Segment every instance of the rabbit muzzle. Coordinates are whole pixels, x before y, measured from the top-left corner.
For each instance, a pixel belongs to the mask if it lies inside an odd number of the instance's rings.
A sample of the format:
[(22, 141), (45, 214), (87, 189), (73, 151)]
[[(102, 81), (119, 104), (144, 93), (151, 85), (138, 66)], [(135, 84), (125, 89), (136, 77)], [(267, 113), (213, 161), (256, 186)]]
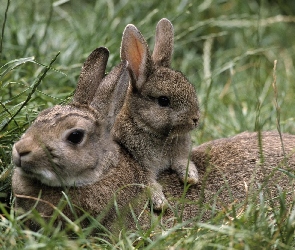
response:
[(46, 154), (42, 148), (37, 145), (31, 137), (23, 137), (17, 142), (13, 145), (12, 154), (12, 160), (15, 166), (21, 170), (21, 173), (31, 177), (34, 177), (41, 180), (45, 176), (53, 178), (54, 174), (48, 167), (48, 162)]
[(12, 152), (12, 158), (13, 164), (17, 167), (21, 167), (21, 156), (18, 152), (15, 145), (13, 145)]
[(188, 114), (191, 112), (184, 111), (179, 113), (174, 118), (174, 120), (172, 120), (172, 124), (174, 124), (174, 126), (173, 130), (177, 131), (179, 133), (185, 133), (189, 132), (197, 127), (199, 123), (199, 117), (198, 113), (194, 114)]
[(194, 117), (190, 120), (192, 120), (192, 125), (194, 130), (198, 125), (199, 123), (199, 119), (196, 115), (196, 117)]
[(20, 168), (23, 168), (30, 164), (32, 156), (32, 151), (34, 150), (33, 146), (34, 144), (32, 139), (30, 138), (23, 138), (21, 139), (13, 145), (12, 156), (12, 158), (14, 165)]

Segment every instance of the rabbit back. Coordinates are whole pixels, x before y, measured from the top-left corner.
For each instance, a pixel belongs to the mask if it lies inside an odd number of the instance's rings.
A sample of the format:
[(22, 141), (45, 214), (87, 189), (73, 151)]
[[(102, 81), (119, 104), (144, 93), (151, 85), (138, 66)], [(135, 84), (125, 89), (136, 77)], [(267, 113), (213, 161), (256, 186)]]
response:
[[(244, 132), (233, 137), (214, 140), (200, 145), (192, 149), (192, 160), (196, 165), (198, 169), (200, 181), (199, 183), (189, 188), (186, 192), (185, 198), (183, 198), (183, 189), (174, 172), (168, 170), (161, 174), (159, 181), (163, 188), (163, 192), (167, 198), (171, 207), (164, 216), (164, 220), (171, 226), (169, 219), (184, 206), (183, 215), (183, 220), (188, 220), (195, 217), (205, 221), (211, 217), (222, 211), (226, 212), (233, 204), (239, 211), (252, 200), (258, 200), (262, 191), (266, 200), (271, 200), (274, 204), (279, 205), (277, 198), (280, 192), (285, 192), (287, 204), (292, 205), (295, 185), (294, 173), (295, 169), (295, 135), (286, 134), (282, 134), (284, 149), (283, 151), (279, 133), (271, 131), (266, 131), (261, 133), (261, 141), (259, 144), (259, 137), (257, 132)], [(212, 212), (208, 207), (216, 208)]]

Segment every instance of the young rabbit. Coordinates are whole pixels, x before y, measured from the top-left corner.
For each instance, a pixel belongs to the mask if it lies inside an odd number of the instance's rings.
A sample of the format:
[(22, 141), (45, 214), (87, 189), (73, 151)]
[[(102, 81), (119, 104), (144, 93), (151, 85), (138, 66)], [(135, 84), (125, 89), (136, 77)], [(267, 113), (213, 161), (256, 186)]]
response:
[(129, 24), (124, 30), (121, 47), (121, 60), (128, 60), (128, 68), (130, 72), (130, 88), (123, 107), (118, 115), (113, 128), (113, 134), (116, 140), (131, 153), (144, 169), (148, 170), (148, 179), (151, 187), (153, 206), (154, 210), (160, 210), (167, 206), (167, 200), (162, 192), (162, 188), (156, 180), (160, 172), (170, 167), (177, 172), (179, 178), (184, 182), (195, 184), (198, 182), (198, 175), (197, 170), (193, 163), (189, 160), (189, 156), (191, 148), (191, 142), (190, 131), (197, 127), (199, 118), (199, 108), (195, 89), (182, 73), (175, 71), (170, 68), (170, 63), (173, 50), (173, 27), (170, 21), (164, 18), (159, 21), (156, 28), (155, 45), (153, 55), (150, 54), (147, 43), (138, 29), (133, 25)]
[[(118, 208), (124, 210), (138, 194), (143, 191), (140, 185), (131, 186), (135, 183), (144, 183), (146, 174), (130, 156), (113, 141), (110, 132), (114, 120), (122, 105), (127, 91), (129, 79), (126, 62), (122, 62), (105, 77), (105, 69), (109, 54), (107, 48), (98, 48), (91, 53), (83, 67), (72, 103), (64, 106), (57, 105), (41, 112), (37, 118), (21, 138), (13, 147), (13, 161), (16, 167), (12, 179), (12, 187), (15, 198), (15, 209), (27, 212), (35, 206), (37, 210), (44, 218), (51, 217), (53, 210), (52, 206), (57, 206), (63, 196), (63, 192), (67, 193), (74, 205), (81, 209), (77, 212), (86, 211), (91, 215), (95, 217), (101, 214), (112, 203), (117, 191), (119, 198), (117, 202)], [(111, 226), (117, 214), (113, 206), (102, 222), (106, 226)], [(71, 220), (77, 219), (75, 214), (68, 205), (64, 212)], [(37, 229), (38, 225), (31, 221), (30, 228)]]

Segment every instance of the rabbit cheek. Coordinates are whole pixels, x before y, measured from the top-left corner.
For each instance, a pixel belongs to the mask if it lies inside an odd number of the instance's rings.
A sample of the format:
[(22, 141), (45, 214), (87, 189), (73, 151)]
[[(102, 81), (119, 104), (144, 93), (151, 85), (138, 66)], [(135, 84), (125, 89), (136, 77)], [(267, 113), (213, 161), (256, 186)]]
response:
[(98, 158), (96, 149), (94, 150), (95, 146), (93, 144), (92, 139), (98, 141), (98, 137), (97, 139), (94, 135), (90, 140), (85, 139), (82, 144), (73, 145), (72, 143), (65, 142), (59, 150), (59, 154), (58, 161), (57, 165), (59, 166), (59, 171), (61, 171), (60, 175), (62, 176), (64, 185), (71, 186), (76, 185), (74, 186), (79, 186), (87, 184), (92, 182), (96, 178), (96, 174), (95, 169), (97, 166), (97, 158)]
[(154, 109), (150, 109), (145, 111), (143, 111), (141, 116), (142, 118), (142, 122), (145, 123), (145, 126), (150, 127), (156, 134), (167, 135), (169, 134), (172, 128), (171, 124), (172, 124), (168, 113), (166, 112), (161, 111), (157, 111)]

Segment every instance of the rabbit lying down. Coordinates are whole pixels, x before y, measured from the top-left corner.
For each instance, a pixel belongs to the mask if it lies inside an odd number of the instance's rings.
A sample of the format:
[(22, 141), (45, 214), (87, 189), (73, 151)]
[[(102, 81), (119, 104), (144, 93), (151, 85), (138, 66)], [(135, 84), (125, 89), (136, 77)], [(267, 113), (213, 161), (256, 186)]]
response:
[[(101, 215), (108, 205), (112, 207), (101, 221), (105, 226), (111, 227), (112, 221), (116, 219), (116, 215), (112, 201), (117, 191), (120, 195), (117, 204), (119, 210), (129, 206), (138, 193), (142, 192), (142, 186), (145, 182), (146, 173), (123, 148), (113, 141), (110, 132), (111, 127), (118, 112), (123, 104), (129, 81), (126, 61), (122, 63), (105, 76), (105, 70), (109, 53), (106, 48), (98, 48), (92, 52), (84, 64), (72, 103), (63, 106), (57, 105), (42, 112), (13, 147), (13, 161), (16, 167), (12, 177), (12, 188), (15, 199), (15, 210), (26, 212), (36, 206), (36, 210), (45, 218), (50, 218), (53, 212), (53, 206), (57, 206), (65, 191), (75, 206), (79, 206), (82, 210), (77, 209), (77, 216), (81, 215), (83, 209), (93, 216)], [(63, 211), (72, 221), (77, 217), (67, 205)], [(37, 229), (38, 225), (31, 219), (28, 226), (32, 229)], [(39, 196), (44, 201), (35, 202)], [(88, 221), (84, 221), (81, 225), (86, 226)], [(134, 183), (142, 184), (133, 186)]]
[[(83, 67), (74, 97), (73, 102), (69, 105), (53, 107), (42, 112), (31, 126), (13, 148), (13, 160), (16, 166), (12, 180), (12, 187), (15, 198), (15, 210), (27, 212), (36, 205), (36, 210), (46, 218), (50, 217), (55, 209), (50, 205), (57, 206), (65, 191), (72, 203), (77, 207), (76, 212), (78, 217), (85, 211), (94, 217), (101, 216), (100, 222), (108, 228), (118, 228), (115, 222), (130, 228), (135, 226), (134, 219), (129, 211), (131, 206), (142, 225), (149, 226), (150, 221), (149, 210), (145, 208), (150, 195), (144, 190), (143, 185), (150, 185), (151, 175), (149, 170), (139, 165), (136, 157), (131, 154), (128, 146), (120, 142), (120, 134), (116, 134), (116, 141), (113, 141), (111, 129), (116, 117), (124, 103), (129, 81), (129, 76), (126, 62), (123, 57), (122, 63), (111, 71), (109, 75), (105, 76), (105, 69), (108, 56), (108, 51), (104, 48), (99, 48), (91, 53)], [(287, 164), (283, 165), (285, 159), (283, 154), (281, 142), (277, 132), (262, 132), (262, 153), (264, 161), (260, 164), (260, 153), (257, 134), (247, 132), (228, 139), (222, 139), (206, 143), (193, 149), (190, 159), (195, 163), (198, 174), (199, 183), (189, 188), (186, 195), (188, 202), (184, 208), (184, 219), (187, 220), (199, 214), (199, 202), (211, 203), (215, 201), (226, 206), (234, 201), (243, 202), (252, 190), (257, 191), (257, 184), (265, 184), (275, 192), (275, 183), (288, 190), (293, 191), (293, 179), (275, 167), (290, 168), (294, 172), (294, 162), (293, 147), (295, 147), (295, 136), (284, 134), (283, 138)], [(183, 195), (184, 185), (179, 179), (180, 173), (175, 169), (176, 173), (166, 169), (157, 180), (163, 188), (163, 194), (168, 200), (172, 207), (164, 214), (163, 221), (169, 224), (178, 205), (178, 199)], [(73, 221), (76, 217), (69, 206), (65, 206), (63, 212)], [(119, 209), (125, 216), (116, 216), (116, 211), (113, 205), (115, 197)], [(37, 229), (38, 225), (32, 220), (29, 225), (32, 229)], [(250, 191), (245, 191), (245, 182), (248, 186)], [(43, 201), (35, 202), (39, 195)], [(81, 225), (88, 226), (87, 219)], [(120, 126), (117, 121), (116, 128)]]
[[(186, 220), (199, 215), (197, 207), (203, 204), (216, 205), (217, 210), (230, 207), (231, 204), (240, 204), (247, 205), (247, 200), (251, 197), (257, 199), (258, 193), (262, 190), (267, 199), (273, 199), (278, 196), (279, 190), (287, 192), (286, 200), (290, 203), (293, 199), (294, 195), (295, 147), (295, 135), (287, 134), (282, 134), (283, 145), (280, 139), (279, 133), (271, 131), (266, 131), (261, 133), (261, 137), (255, 132), (244, 132), (233, 137), (213, 140), (193, 148), (191, 155), (192, 160), (197, 166), (201, 182), (195, 186), (190, 187), (187, 191), (185, 200), (188, 202), (184, 207), (184, 211), (183, 218)], [(181, 183), (177, 183), (175, 173), (169, 172), (164, 172), (159, 179), (163, 187), (163, 192), (174, 210), (177, 203), (176, 197), (180, 198), (183, 191), (181, 187)], [(168, 209), (166, 217), (173, 216), (172, 212)], [(208, 219), (209, 213), (204, 215), (203, 219)], [(261, 145), (259, 142), (259, 136), (261, 139)]]
[[(262, 132), (262, 151), (260, 152), (257, 133), (251, 132), (245, 132), (230, 138), (224, 138), (208, 142), (194, 148), (192, 152), (192, 159), (197, 165), (200, 176), (200, 183), (187, 189), (185, 200), (181, 199), (184, 191), (183, 184), (177, 177), (177, 173), (166, 169), (160, 176), (159, 181), (163, 188), (163, 192), (169, 201), (171, 207), (167, 209), (162, 218), (164, 224), (171, 227), (175, 213), (179, 211), (179, 205), (184, 204), (183, 220), (189, 220), (199, 215), (199, 208), (201, 204), (217, 205), (216, 212), (233, 204), (245, 204), (249, 197), (257, 195), (261, 186), (265, 190), (270, 191), (270, 198), (274, 198), (278, 193), (277, 185), (290, 194), (286, 199), (291, 200), (294, 192), (294, 180), (281, 170), (283, 169), (293, 173), (295, 168), (295, 135), (283, 134), (285, 157), (283, 152), (279, 134), (275, 132)], [(141, 167), (138, 166), (128, 154), (121, 154), (120, 165), (115, 167), (110, 167), (108, 172), (101, 180), (89, 185), (69, 188), (66, 192), (73, 204), (94, 216), (99, 216), (108, 205), (112, 205), (114, 191), (124, 187), (116, 196), (116, 202), (126, 216), (120, 225), (124, 225), (130, 228), (135, 226), (134, 219), (128, 212), (128, 205), (131, 204), (137, 215), (141, 214), (139, 220), (142, 226), (149, 226), (150, 219), (149, 210), (145, 206), (148, 197), (139, 184), (146, 183), (146, 176)], [(16, 168), (13, 178), (13, 188), (16, 195), (23, 195), (37, 198), (41, 189), (43, 191), (40, 198), (56, 206), (62, 196), (63, 188), (47, 186), (38, 181), (20, 174), (20, 169)], [(22, 198), (16, 197), (16, 209), (27, 211), (35, 205), (36, 200), (29, 198)], [(112, 206), (107, 216), (100, 222), (105, 226), (114, 230), (112, 222), (117, 218), (115, 210)], [(41, 201), (35, 208), (45, 217), (50, 217), (53, 211), (52, 207)], [(71, 219), (75, 218), (69, 207), (67, 205), (63, 212)], [(203, 222), (210, 217), (210, 211), (202, 217)], [(263, 162), (260, 161), (263, 154)], [(77, 212), (78, 216), (83, 214)], [(87, 223), (81, 225), (87, 226)]]
[[(111, 72), (105, 79), (101, 76), (97, 79), (97, 75), (104, 74), (104, 62), (94, 63), (96, 57), (91, 56), (86, 63), (80, 77), (73, 104), (64, 107), (58, 106), (42, 112), (20, 141), (15, 144), (13, 156), (17, 168), (14, 175), (14, 192), (19, 185), (16, 180), (26, 177), (33, 177), (48, 186), (74, 186), (82, 189), (87, 185), (97, 188), (94, 180), (101, 182), (113, 178), (122, 178), (124, 182), (124, 174), (115, 176), (111, 167), (120, 167), (124, 161), (120, 159), (120, 154), (125, 148), (142, 168), (136, 172), (138, 176), (144, 173), (145, 179), (134, 179), (133, 183), (142, 184), (154, 187), (150, 189), (153, 204), (155, 209), (161, 209), (166, 200), (159, 185), (155, 179), (160, 171), (171, 166), (178, 173), (178, 177), (184, 182), (191, 142), (189, 132), (197, 126), (199, 117), (198, 101), (192, 84), (180, 73), (169, 68), (173, 47), (173, 25), (166, 19), (161, 19), (157, 26), (156, 43), (152, 57), (145, 40), (135, 26), (128, 24), (123, 35), (121, 56), (123, 62), (128, 59), (128, 69), (132, 79), (130, 90), (126, 93), (129, 81), (117, 73)], [(192, 184), (197, 183), (198, 175), (194, 165), (190, 160), (187, 181)], [(116, 138), (115, 142), (105, 143), (112, 139), (109, 130), (113, 125), (115, 116), (121, 108), (124, 103), (124, 107), (117, 117), (112, 133)], [(105, 93), (105, 85), (117, 86), (117, 90), (110, 89)], [(37, 161), (26, 163), (27, 158), (38, 157)], [(110, 195), (103, 195), (109, 200), (115, 189), (110, 187)], [(91, 86), (94, 80), (99, 83), (93, 87), (87, 85), (89, 81)], [(92, 214), (98, 214), (99, 208), (95, 207)], [(97, 166), (99, 162), (102, 167), (91, 169), (93, 165)], [(92, 115), (94, 109), (100, 116)], [(142, 44), (141, 49), (136, 48), (138, 44)], [(122, 147), (121, 151), (117, 149), (118, 144)], [(99, 125), (96, 132), (95, 122)], [(17, 190), (16, 194), (20, 195), (21, 190)], [(48, 131), (45, 135), (39, 131)], [(97, 158), (95, 149), (99, 149)], [(106, 124), (100, 124), (107, 119)], [(128, 99), (123, 102), (126, 95)], [(26, 185), (30, 186), (31, 180)]]

